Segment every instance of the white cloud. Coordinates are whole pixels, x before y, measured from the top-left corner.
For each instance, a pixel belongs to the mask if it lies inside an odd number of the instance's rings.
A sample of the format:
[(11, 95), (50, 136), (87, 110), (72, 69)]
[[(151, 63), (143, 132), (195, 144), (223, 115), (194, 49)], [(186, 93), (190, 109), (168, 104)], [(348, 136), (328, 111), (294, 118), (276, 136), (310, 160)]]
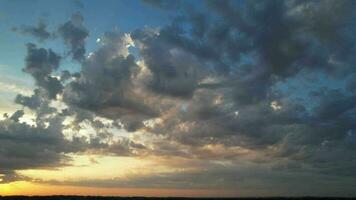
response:
[(19, 86), (13, 83), (9, 83), (1, 82), (0, 80), (0, 92), (4, 92), (19, 93), (23, 95), (30, 95), (32, 94), (32, 90), (31, 89)]
[(271, 108), (275, 111), (281, 110), (282, 108), (282, 106), (276, 101), (272, 101), (270, 105)]

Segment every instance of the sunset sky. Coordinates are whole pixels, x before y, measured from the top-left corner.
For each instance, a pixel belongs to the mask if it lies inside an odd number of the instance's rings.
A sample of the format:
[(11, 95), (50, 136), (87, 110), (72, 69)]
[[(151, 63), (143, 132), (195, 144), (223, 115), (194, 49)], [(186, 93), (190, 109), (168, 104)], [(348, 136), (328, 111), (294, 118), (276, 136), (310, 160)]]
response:
[(228, 196), (356, 196), (356, 0), (292, 1), (182, 0), (0, 0), (0, 195), (51, 195), (55, 194), (82, 195), (145, 196)]

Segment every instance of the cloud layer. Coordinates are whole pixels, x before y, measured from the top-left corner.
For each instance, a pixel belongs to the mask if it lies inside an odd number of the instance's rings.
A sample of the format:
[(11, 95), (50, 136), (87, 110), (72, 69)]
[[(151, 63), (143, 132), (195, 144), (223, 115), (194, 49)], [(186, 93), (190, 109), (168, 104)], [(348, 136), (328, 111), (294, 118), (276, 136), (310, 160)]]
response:
[[(20, 121), (24, 111), (18, 111), (0, 122), (0, 173), (5, 175), (4, 181), (12, 181), (18, 178), (15, 171), (22, 169), (59, 167), (68, 164), (67, 153), (89, 152), (93, 154), (105, 154), (144, 157), (149, 156), (189, 160), (186, 165), (202, 164), (194, 166), (195, 172), (154, 175), (147, 177), (135, 177), (127, 182), (90, 180), (69, 184), (90, 185), (95, 184), (111, 186), (185, 187), (210, 188), (234, 187), (238, 180), (246, 180), (235, 187), (266, 189), (268, 184), (278, 187), (287, 184), (283, 191), (288, 191), (292, 186), (305, 184), (300, 180), (284, 183), (285, 179), (292, 179), (302, 175), (305, 179), (322, 178), (326, 187), (337, 193), (341, 191), (352, 194), (351, 189), (356, 183), (356, 139), (355, 48), (355, 3), (351, 1), (204, 1), (204, 7), (195, 7), (187, 2), (175, 2), (174, 7), (180, 10), (179, 15), (171, 24), (158, 28), (147, 27), (128, 33), (117, 31), (106, 32), (101, 38), (99, 48), (86, 56), (85, 41), (89, 34), (81, 14), (76, 12), (69, 21), (59, 26), (57, 33), (68, 47), (73, 60), (79, 61), (81, 68), (78, 72), (64, 71), (60, 77), (54, 76), (60, 68), (62, 56), (49, 49), (41, 48), (31, 43), (27, 44), (24, 72), (33, 76), (37, 86), (32, 96), (18, 95), (15, 102), (36, 112), (35, 126)], [(21, 28), (21, 33), (32, 34), (44, 39), (50, 38), (41, 22), (36, 28)], [(172, 10), (165, 1), (144, 1), (161, 9)], [(92, 127), (93, 135), (77, 136), (84, 126)], [(117, 130), (127, 131), (127, 137), (118, 137)], [(179, 163), (168, 165), (179, 170)], [(350, 187), (337, 187), (346, 182)], [(300, 187), (300, 192), (307, 191), (306, 187)], [(72, 132), (69, 138), (63, 132)], [(57, 102), (64, 106), (52, 106)], [(131, 134), (139, 135), (132, 140)]]

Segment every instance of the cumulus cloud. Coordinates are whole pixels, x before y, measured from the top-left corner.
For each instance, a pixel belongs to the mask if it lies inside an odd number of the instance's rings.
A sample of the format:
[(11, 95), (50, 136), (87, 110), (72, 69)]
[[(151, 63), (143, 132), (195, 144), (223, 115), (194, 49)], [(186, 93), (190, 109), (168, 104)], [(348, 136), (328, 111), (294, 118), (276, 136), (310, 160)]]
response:
[(102, 39), (103, 43), (102, 47), (96, 51), (83, 63), (82, 70), (78, 79), (67, 84), (64, 91), (64, 101), (70, 105), (79, 107), (83, 109), (89, 110), (108, 118), (119, 119), (123, 122), (128, 130), (135, 130), (142, 126), (142, 120), (156, 115), (156, 111), (151, 108), (143, 101), (144, 95), (140, 93), (134, 87), (139, 72), (139, 68), (133, 55), (128, 53), (128, 45), (130, 45), (130, 40), (129, 36), (119, 32), (111, 32), (105, 34)]
[(187, 53), (180, 47), (171, 43), (170, 38), (166, 38), (165, 34), (161, 32), (155, 34), (150, 30), (145, 30), (141, 31), (136, 31), (133, 35), (134, 40), (140, 48), (140, 51), (147, 66), (152, 74), (151, 80), (149, 82), (149, 88), (156, 92), (180, 97), (188, 97), (192, 95), (197, 86), (202, 68), (202, 63), (192, 54)]
[(28, 43), (27, 46), (27, 55), (25, 59), (25, 63), (26, 65), (23, 71), (32, 75), (35, 80), (37, 85), (43, 88), (47, 91), (50, 98), (55, 99), (57, 94), (60, 93), (63, 87), (59, 80), (56, 78), (51, 76), (52, 72), (58, 69), (60, 63), (61, 57), (50, 49), (38, 48), (34, 43)]
[[(37, 128), (17, 122), (22, 115), (21, 110), (1, 123), (10, 148), (24, 144), (24, 149), (31, 140), (12, 142), (17, 139), (17, 130), (24, 129), (28, 137), (39, 143), (34, 150), (39, 159), (43, 155), (49, 158), (42, 163), (33, 163), (24, 159), (22, 165), (14, 167), (10, 163), (0, 171), (59, 164), (68, 152), (86, 151), (131, 156), (168, 156), (204, 160), (209, 167), (213, 161), (233, 162), (235, 167), (240, 163), (244, 166), (254, 166), (262, 165), (272, 170), (281, 170), (294, 176), (300, 170), (306, 173), (317, 172), (318, 176), (332, 175), (342, 178), (355, 175), (355, 134), (356, 102), (353, 83), (355, 78), (354, 58), (355, 48), (355, 4), (351, 1), (250, 1), (243, 3), (236, 1), (205, 1), (206, 7), (196, 12), (194, 6), (182, 11), (181, 15), (170, 24), (156, 29), (147, 27), (128, 33), (117, 31), (107, 32), (100, 39), (100, 47), (85, 58), (85, 39), (89, 33), (83, 25), (83, 17), (78, 13), (59, 28), (59, 33), (71, 50), (72, 58), (80, 62), (81, 68), (78, 73), (64, 72), (59, 80), (52, 75), (59, 67), (61, 57), (50, 49), (38, 48), (33, 44), (28, 44), (25, 71), (33, 76), (38, 87), (32, 96), (17, 95), (15, 102), (34, 110), (39, 117)], [(242, 173), (249, 172), (248, 168), (238, 171), (220, 166), (209, 170), (209, 177), (201, 173), (180, 173), (176, 176), (169, 174), (158, 178), (150, 177), (143, 179), (155, 186), (176, 181), (182, 186), (192, 182), (197, 187), (222, 177), (221, 185), (233, 185)], [(75, 118), (67, 127), (77, 132), (88, 123), (96, 133), (95, 137), (77, 138), (67, 142), (61, 134), (61, 120), (47, 127), (44, 122), (51, 115)], [(144, 136), (132, 140), (127, 137), (116, 138), (113, 129), (125, 129), (128, 135), (140, 131)], [(56, 96), (61, 96), (57, 100), (66, 105), (65, 109), (51, 109), (50, 103), (56, 100)], [(46, 146), (47, 138), (54, 143), (45, 153)], [(259, 179), (269, 179), (268, 172), (264, 171)], [(95, 118), (100, 117), (110, 121), (110, 126)], [(102, 185), (115, 185), (118, 181), (111, 180)], [(152, 1), (159, 6), (165, 7), (164, 1)], [(137, 182), (126, 184), (130, 186), (139, 186), (139, 177)], [(23, 157), (12, 155), (7, 161)], [(188, 178), (192, 176), (200, 179), (196, 182)], [(281, 178), (275, 183), (283, 181), (283, 174), (279, 174)], [(56, 134), (51, 133), (56, 126)], [(47, 133), (45, 138), (40, 132)], [(134, 55), (132, 48), (138, 51)]]
[(14, 174), (14, 170), (25, 169), (40, 167), (61, 166), (60, 160), (65, 156), (59, 152), (65, 151), (66, 146), (64, 141), (59, 132), (56, 132), (55, 128), (52, 123), (48, 128), (40, 127), (35, 127), (22, 123), (18, 123), (19, 114), (24, 114), (17, 112), (12, 115), (10, 119), (6, 119), (0, 122), (1, 129), (0, 134), (0, 142), (2, 147), (0, 153), (0, 159), (2, 164), (0, 168), (0, 172), (7, 171), (6, 176), (9, 174)]
[[(52, 115), (38, 116), (33, 126), (19, 120), (23, 116), (24, 112), (20, 110), (12, 114), (10, 117), (0, 121), (0, 159), (1, 163), (0, 170), (0, 175), (3, 175), (1, 183), (19, 180), (29, 180), (31, 179), (17, 174), (15, 170), (50, 168), (56, 168), (69, 165), (71, 158), (67, 155), (68, 153), (89, 152), (92, 154), (106, 154), (126, 156), (134, 156), (137, 149), (144, 149), (145, 147), (141, 144), (130, 140), (126, 138), (116, 138), (112, 135), (108, 134), (104, 137), (106, 129), (103, 129), (93, 136), (78, 136), (74, 135), (69, 138), (64, 135), (64, 131), (69, 128), (63, 124), (64, 116), (60, 114)], [(55, 112), (52, 110), (51, 115)]]
[[(181, 106), (162, 113), (159, 122), (147, 128), (154, 133), (165, 134), (173, 140), (193, 146), (215, 143), (262, 150), (275, 157), (287, 157), (291, 159), (308, 161), (313, 167), (330, 166), (334, 163), (320, 158), (328, 154), (322, 151), (323, 145), (330, 142), (339, 147), (334, 153), (346, 158), (353, 150), (342, 147), (348, 131), (355, 127), (350, 123), (354, 118), (354, 94), (344, 93), (341, 89), (319, 97), (315, 108), (307, 103), (310, 99), (303, 96), (301, 91), (295, 91), (296, 95), (301, 95), (302, 101), (297, 101), (283, 93), (282, 88), (276, 90), (277, 85), (284, 84), (287, 88), (294, 76), (299, 76), (300, 81), (309, 81), (298, 75), (304, 73), (317, 77), (323, 75), (328, 79), (347, 77), (349, 73), (354, 73), (352, 56), (355, 44), (351, 36), (355, 31), (352, 20), (356, 17), (349, 9), (355, 5), (349, 1), (301, 2), (255, 1), (239, 4), (233, 1), (207, 1), (209, 11), (216, 13), (218, 20), (211, 19), (208, 15), (187, 12), (187, 16), (154, 34), (140, 31), (134, 32), (133, 39), (138, 42), (144, 59), (154, 78), (150, 86), (157, 94), (165, 94), (177, 97), (191, 97)], [(183, 67), (175, 64), (170, 50), (182, 51), (196, 60), (198, 64), (190, 63), (183, 63)], [(330, 7), (335, 12), (340, 12), (340, 17), (320, 24)], [(182, 26), (192, 26), (191, 35), (186, 36), (187, 32)], [(205, 77), (213, 77), (216, 81), (209, 83), (203, 83)], [(344, 166), (354, 166), (354, 161), (345, 161)], [(279, 102), (277, 110), (271, 107), (272, 102)], [(178, 85), (172, 85), (178, 77)], [(347, 40), (347, 43), (333, 43)], [(348, 167), (344, 169), (354, 173)], [(165, 85), (165, 78), (170, 81)], [(203, 73), (199, 71), (203, 65)], [(342, 149), (343, 153), (335, 153)], [(320, 159), (325, 163), (320, 165)], [(185, 62), (190, 60), (183, 57)], [(320, 87), (315, 83), (314, 87)], [(339, 170), (332, 172), (337, 174)], [(323, 31), (327, 29), (334, 31)]]
[(82, 15), (79, 12), (72, 15), (70, 20), (59, 27), (58, 30), (59, 35), (63, 38), (64, 42), (69, 46), (71, 50), (70, 52), (72, 56), (73, 60), (76, 60), (80, 62), (84, 59), (85, 49), (85, 40), (88, 36), (89, 34), (88, 30), (84, 27), (83, 22), (84, 20)]

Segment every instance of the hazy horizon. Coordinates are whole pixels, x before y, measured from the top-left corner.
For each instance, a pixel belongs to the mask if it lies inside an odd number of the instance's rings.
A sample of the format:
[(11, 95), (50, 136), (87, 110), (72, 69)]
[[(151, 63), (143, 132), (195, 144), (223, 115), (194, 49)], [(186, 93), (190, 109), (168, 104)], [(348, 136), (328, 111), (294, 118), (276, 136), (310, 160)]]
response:
[(247, 197), (296, 196), (329, 196), (356, 197), (356, 1), (350, 0), (194, 0), (0, 0), (0, 195), (63, 195), (136, 196)]

